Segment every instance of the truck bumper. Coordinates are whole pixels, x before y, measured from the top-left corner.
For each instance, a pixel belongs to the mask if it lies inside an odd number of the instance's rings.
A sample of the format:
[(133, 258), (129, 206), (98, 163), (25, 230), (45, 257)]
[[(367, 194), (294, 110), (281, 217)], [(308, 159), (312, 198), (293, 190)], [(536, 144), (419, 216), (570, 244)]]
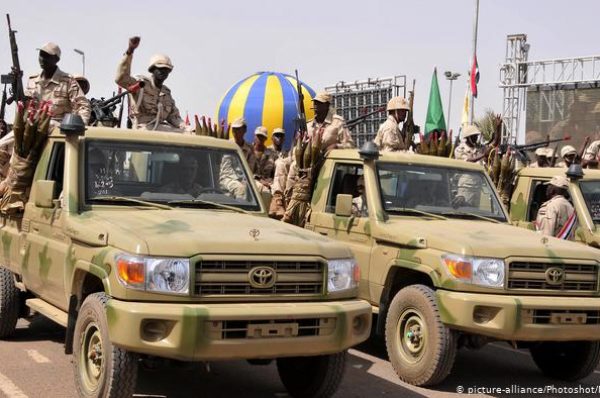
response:
[(592, 297), (556, 297), (492, 295), (465, 293), (439, 290), (436, 292), (442, 321), (449, 327), (471, 333), (504, 340), (521, 341), (557, 341), (600, 340), (600, 298)]
[(117, 346), (133, 352), (188, 361), (247, 359), (321, 355), (337, 353), (362, 342), (369, 337), (371, 325), (371, 305), (361, 300), (326, 302), (295, 303), (208, 304), (176, 304), (128, 302), (112, 299), (107, 304), (107, 315), (110, 339)]

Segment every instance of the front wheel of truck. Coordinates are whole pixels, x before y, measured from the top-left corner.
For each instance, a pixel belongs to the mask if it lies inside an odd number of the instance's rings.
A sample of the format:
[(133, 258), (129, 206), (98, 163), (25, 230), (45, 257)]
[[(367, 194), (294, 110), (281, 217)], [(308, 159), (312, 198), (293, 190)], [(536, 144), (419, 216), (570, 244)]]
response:
[(337, 390), (342, 380), (345, 371), (346, 361), (346, 351), (336, 354), (320, 356), (304, 357), (281, 358), (277, 359), (277, 367), (280, 378), (290, 395), (295, 398), (327, 398), (333, 396)]
[(600, 341), (572, 341), (570, 342), (542, 342), (530, 348), (530, 352), (534, 361), (540, 370), (547, 376), (555, 379), (567, 381), (577, 381), (591, 374), (596, 368), (600, 360)]
[(434, 290), (424, 285), (411, 285), (400, 290), (395, 296), (390, 305), (386, 320), (385, 336), (389, 359), (395, 371), (400, 379), (410, 384), (419, 386), (432, 385), (439, 383), (445, 379), (453, 367), (457, 350), (457, 334), (442, 323)]
[(105, 293), (94, 293), (86, 298), (79, 312), (74, 331), (74, 343), (73, 360), (76, 386), (80, 397), (93, 398), (118, 398), (131, 397), (135, 390), (138, 366), (138, 360), (137, 355), (114, 346), (109, 339), (108, 330), (108, 323), (106, 315), (106, 305), (109, 299)]
[(16, 325), (19, 317), (20, 309), (20, 300), (18, 287), (16, 287), (13, 273), (6, 269), (7, 268), (0, 267), (0, 339), (9, 337), (13, 335), (16, 329)]

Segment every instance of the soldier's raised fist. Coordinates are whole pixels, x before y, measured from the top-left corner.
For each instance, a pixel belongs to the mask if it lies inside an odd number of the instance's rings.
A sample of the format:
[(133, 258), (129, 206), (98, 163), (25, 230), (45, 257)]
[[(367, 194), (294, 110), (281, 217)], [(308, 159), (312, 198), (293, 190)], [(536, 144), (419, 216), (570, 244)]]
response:
[(129, 39), (129, 44), (127, 52), (130, 54), (139, 46), (140, 40), (141, 40), (139, 36), (134, 36)]

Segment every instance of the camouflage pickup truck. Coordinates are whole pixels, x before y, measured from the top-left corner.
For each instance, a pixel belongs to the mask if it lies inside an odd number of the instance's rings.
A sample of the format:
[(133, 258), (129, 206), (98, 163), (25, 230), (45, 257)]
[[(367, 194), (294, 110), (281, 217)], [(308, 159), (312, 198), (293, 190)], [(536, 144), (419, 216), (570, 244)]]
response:
[[(569, 188), (570, 199), (576, 211), (578, 223), (575, 235), (577, 241), (596, 248), (600, 248), (600, 200), (600, 170), (586, 169), (571, 176)], [(546, 184), (554, 176), (566, 174), (567, 168), (524, 168), (519, 171), (510, 203), (510, 216), (512, 221), (519, 226), (530, 229), (535, 229), (533, 225), (539, 208), (547, 200), (546, 193)]]
[(329, 397), (336, 391), (344, 372), (346, 349), (369, 338), (371, 322), (371, 306), (357, 297), (358, 268), (350, 250), (328, 238), (269, 219), (240, 150), (231, 142), (208, 137), (101, 128), (85, 128), (76, 117), (53, 131), (38, 163), (29, 199), (22, 217), (3, 217), (0, 231), (2, 262), (0, 269), (0, 338), (14, 334), (16, 321), (31, 309), (66, 327), (66, 350), (73, 353), (75, 384), (81, 397), (130, 397), (134, 390), (139, 361), (158, 357), (187, 361), (246, 359), (258, 365), (276, 358), (278, 371), (284, 385), (293, 397)]
[(451, 371), (457, 349), (463, 347), (478, 348), (491, 341), (506, 341), (529, 350), (537, 366), (549, 377), (567, 380), (578, 380), (593, 372), (600, 358), (600, 304), (598, 251), (574, 243), (551, 238), (509, 224), (508, 215), (484, 169), (477, 165), (445, 158), (399, 153), (378, 153), (376, 147), (368, 146), (359, 150), (333, 150), (327, 155), (316, 183), (306, 228), (345, 243), (353, 252), (361, 269), (360, 296), (370, 302), (377, 317), (376, 333), (385, 336), (389, 358), (398, 376), (406, 382), (417, 385), (431, 385), (442, 381)]

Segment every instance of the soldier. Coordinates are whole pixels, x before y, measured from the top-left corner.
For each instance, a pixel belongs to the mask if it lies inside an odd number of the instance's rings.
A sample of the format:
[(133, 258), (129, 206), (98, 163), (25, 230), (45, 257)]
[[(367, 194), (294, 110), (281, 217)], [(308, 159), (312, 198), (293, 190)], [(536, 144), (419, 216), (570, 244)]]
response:
[[(236, 159), (229, 155), (224, 155), (221, 161), (219, 183), (221, 188), (236, 199), (247, 199), (247, 183), (242, 165)], [(256, 173), (257, 168), (256, 156), (255, 158), (253, 147), (244, 141), (244, 136), (247, 130), (247, 125), (244, 118), (240, 117), (231, 123), (232, 132), (235, 141), (241, 149), (252, 173)]]
[(282, 128), (275, 128), (272, 133), (272, 144), (268, 148), (271, 152), (274, 158), (274, 161), (280, 158), (284, 158), (288, 156), (288, 151), (283, 150), (283, 146), (285, 139), (285, 130)]
[(574, 240), (574, 234), (577, 224), (576, 212), (571, 204), (567, 199), (569, 182), (565, 176), (554, 176), (548, 184), (546, 195), (549, 199), (543, 203), (538, 211), (535, 223), (536, 230), (545, 235), (570, 240)]
[(596, 140), (591, 143), (586, 149), (582, 161), (582, 167), (587, 168), (594, 169), (598, 169), (599, 161), (598, 156), (600, 153), (600, 140)]
[(40, 101), (51, 101), (51, 106), (52, 120), (55, 124), (59, 124), (66, 113), (75, 113), (81, 116), (86, 125), (89, 120), (91, 113), (91, 107), (82, 90), (73, 77), (59, 69), (57, 65), (60, 59), (61, 53), (60, 47), (53, 43), (48, 43), (40, 48), (39, 55), (39, 63), (42, 70), (39, 74), (33, 75), (29, 77), (26, 88), (24, 91), (27, 97)]
[(574, 147), (570, 145), (567, 145), (561, 148), (561, 157), (564, 161), (559, 162), (557, 166), (558, 167), (564, 167), (568, 168), (575, 160), (577, 155), (577, 151)]
[(79, 86), (82, 90), (85, 96), (86, 95), (87, 95), (90, 89), (90, 85), (89, 81), (85, 76), (78, 74), (74, 74), (72, 77), (75, 79)]
[(477, 142), (481, 134), (480, 130), (474, 125), (467, 125), (463, 130), (461, 134), (462, 136), (462, 142), (455, 149), (454, 155), (456, 159), (460, 159), (465, 161), (477, 163), (477, 162), (482, 163), (486, 153), (485, 147)]
[(191, 156), (185, 156), (180, 159), (177, 176), (177, 180), (169, 183), (162, 188), (161, 191), (166, 193), (189, 194), (196, 198), (202, 192), (202, 187), (196, 183), (196, 179), (198, 171), (198, 164), (197, 159)]
[(358, 177), (356, 185), (356, 196), (352, 200), (352, 214), (356, 217), (368, 217), (368, 211), (365, 194), (364, 176), (362, 175)]
[(540, 168), (551, 167), (551, 163), (554, 153), (553, 148), (539, 148), (535, 150), (536, 161), (531, 163), (528, 167), (536, 168)]
[(186, 127), (169, 89), (164, 83), (173, 69), (173, 64), (168, 56), (158, 54), (151, 57), (148, 69), (152, 76), (131, 76), (132, 55), (140, 42), (140, 37), (135, 36), (129, 39), (129, 45), (125, 55), (119, 65), (115, 81), (120, 86), (125, 89), (140, 80), (144, 82), (144, 87), (134, 94), (129, 94), (132, 106), (132, 112), (133, 128), (175, 132), (183, 132)]
[(399, 123), (404, 123), (409, 110), (410, 110), (408, 102), (405, 98), (397, 96), (389, 100), (386, 108), (388, 115), (387, 120), (380, 126), (374, 141), (381, 151), (408, 151), (413, 149), (407, 146), (406, 132), (399, 128)]
[(258, 126), (255, 131), (255, 137), (253, 150), (256, 160), (256, 167), (255, 178), (258, 183), (259, 189), (270, 191), (271, 184), (273, 179), (274, 171), (274, 155), (269, 148), (264, 145), (268, 137), (268, 132), (267, 128), (263, 126)]
[[(317, 134), (322, 137), (322, 150), (326, 152), (331, 149), (338, 148), (350, 148), (354, 147), (354, 143), (346, 126), (343, 117), (335, 114), (335, 108), (331, 107), (331, 95), (326, 92), (320, 92), (314, 97), (313, 102), (315, 113), (315, 117), (307, 122), (307, 133), (308, 137), (312, 137)], [(293, 160), (286, 161), (280, 158), (275, 163), (275, 175), (272, 188), (273, 198), (269, 212), (269, 216), (274, 218), (281, 219), (285, 211), (284, 194), (289, 194), (296, 180), (297, 174), (297, 170)]]

